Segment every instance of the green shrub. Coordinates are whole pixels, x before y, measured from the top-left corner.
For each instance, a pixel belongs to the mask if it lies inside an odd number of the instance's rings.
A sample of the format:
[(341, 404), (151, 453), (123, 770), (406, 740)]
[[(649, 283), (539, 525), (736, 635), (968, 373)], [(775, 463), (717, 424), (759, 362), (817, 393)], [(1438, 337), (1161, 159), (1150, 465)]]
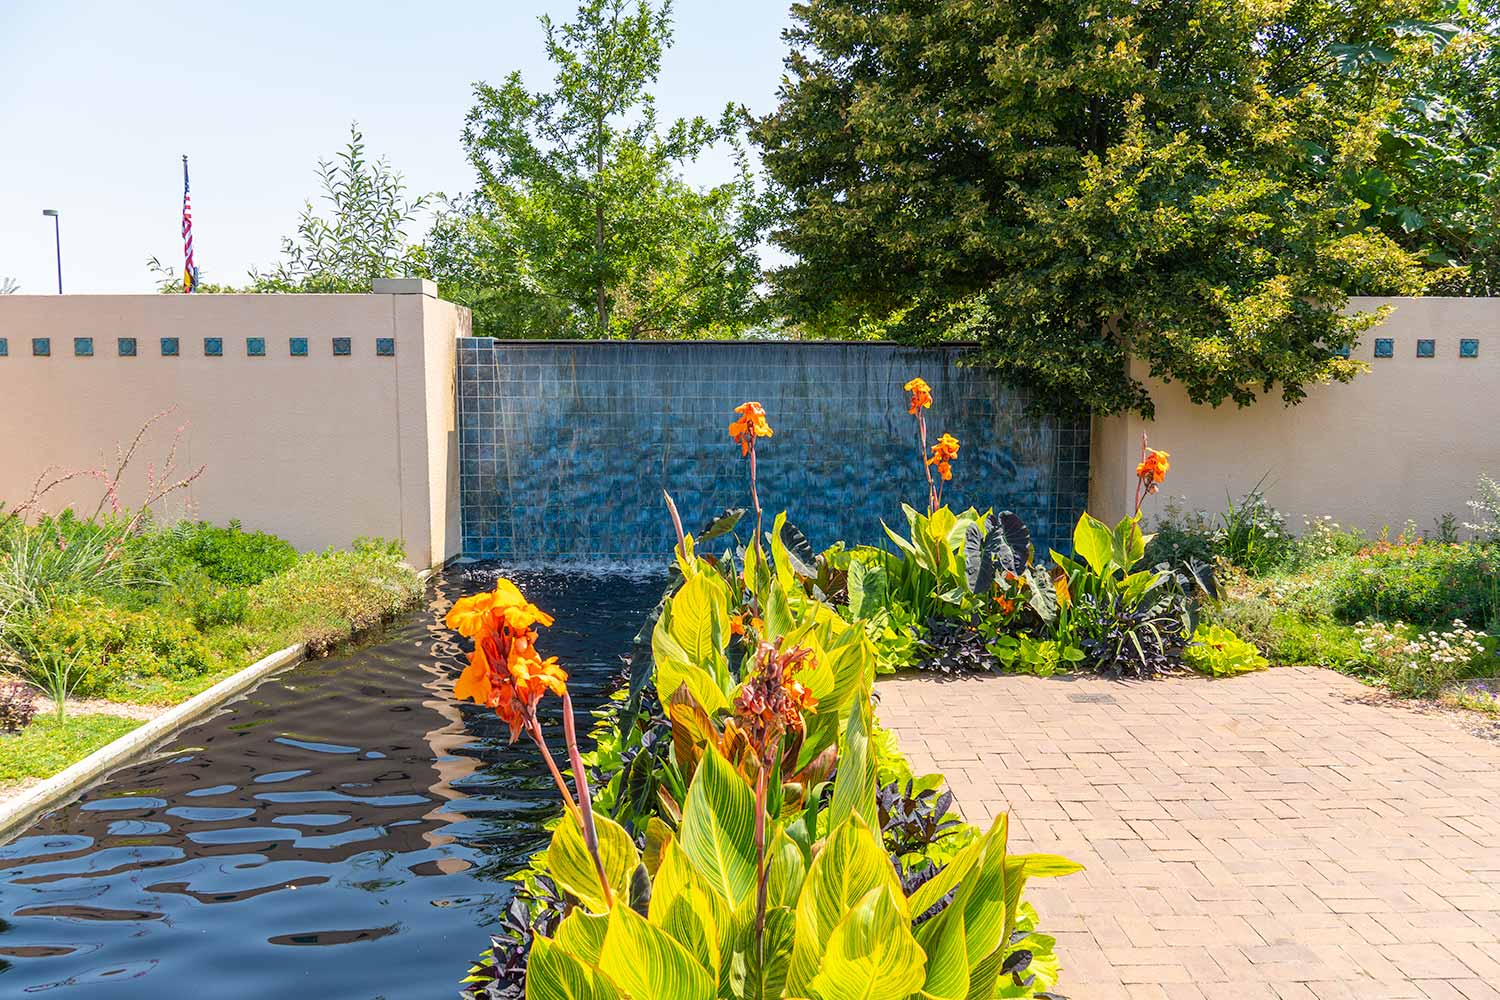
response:
[(272, 630), (289, 642), (306, 642), (313, 653), (321, 653), (348, 636), (384, 623), (419, 602), (423, 586), (411, 568), (395, 556), (373, 549), (358, 552), (334, 550), (303, 556), (285, 570), (250, 589), (248, 623), (258, 629)]
[(82, 677), (71, 692), (78, 697), (104, 695), (149, 679), (187, 680), (209, 672), (214, 662), (196, 629), (187, 622), (173, 620), (154, 610), (136, 611), (119, 608), (93, 597), (77, 597), (63, 601), (19, 627), (20, 641), (15, 644), (25, 660), (33, 667), (76, 661)]
[(1256, 594), (1226, 593), (1222, 600), (1204, 606), (1201, 612), (1201, 620), (1205, 623), (1222, 627), (1254, 646), (1264, 654), (1269, 654), (1276, 644), (1276, 633), (1273, 623), (1276, 612), (1275, 606), (1263, 596)]
[(1222, 677), (1263, 669), (1269, 665), (1269, 661), (1259, 653), (1255, 645), (1240, 638), (1224, 626), (1200, 624), (1194, 632), (1192, 641), (1184, 650), (1184, 659), (1193, 669), (1211, 676)]
[(1283, 515), (1266, 500), (1259, 485), (1238, 501), (1229, 500), (1226, 511), (1219, 515), (1219, 527), (1214, 535), (1218, 553), (1234, 565), (1253, 573), (1263, 573), (1285, 562), (1293, 551), (1294, 539), (1286, 528)]
[(1323, 588), (1331, 613), (1345, 624), (1363, 620), (1398, 621), (1418, 625), (1446, 624), (1456, 618), (1477, 623), (1491, 621), (1495, 612), (1496, 573), (1500, 571), (1500, 556), (1495, 549), (1475, 544), (1439, 544), (1415, 542), (1395, 545), (1381, 544), (1367, 548), (1345, 562), (1339, 562)]
[(1177, 499), (1173, 498), (1167, 502), (1145, 551), (1144, 565), (1154, 566), (1164, 563), (1177, 566), (1194, 561), (1211, 564), (1219, 553), (1215, 538), (1215, 529), (1210, 519), (1201, 511), (1186, 510)]
[(290, 567), (299, 558), (296, 549), (289, 543), (272, 534), (242, 531), (237, 520), (224, 528), (204, 523), (180, 524), (164, 534), (168, 547), (168, 557), (175, 565), (185, 561), (199, 568), (215, 583), (243, 586), (252, 586)]
[(1271, 660), (1279, 665), (1309, 665), (1324, 666), (1347, 673), (1362, 674), (1370, 668), (1371, 658), (1362, 648), (1358, 637), (1352, 627), (1327, 619), (1311, 622), (1286, 612), (1277, 612), (1273, 618), (1271, 647), (1266, 651)]

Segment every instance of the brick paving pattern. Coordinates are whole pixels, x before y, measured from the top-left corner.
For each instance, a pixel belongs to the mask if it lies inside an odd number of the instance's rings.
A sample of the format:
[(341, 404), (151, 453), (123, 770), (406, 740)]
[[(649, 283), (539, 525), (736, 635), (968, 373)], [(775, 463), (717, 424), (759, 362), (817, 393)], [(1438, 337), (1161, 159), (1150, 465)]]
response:
[(1056, 934), (1063, 967), (1062, 993), (1075, 1000), (1193, 1000), (1500, 999), (1500, 744), (1470, 732), (1478, 720), (1387, 704), (1373, 690), (1339, 674), (1313, 668), (1281, 668), (1227, 680), (1179, 679), (1128, 684), (1096, 678), (973, 677), (951, 682), (906, 677), (881, 681), (879, 715), (920, 771), (943, 771), (966, 818), (985, 827), (1000, 812), (1010, 811), (1012, 850), (1058, 852), (1087, 865), (1087, 871), (1062, 879), (1032, 881), (1027, 889), (1047, 932)]

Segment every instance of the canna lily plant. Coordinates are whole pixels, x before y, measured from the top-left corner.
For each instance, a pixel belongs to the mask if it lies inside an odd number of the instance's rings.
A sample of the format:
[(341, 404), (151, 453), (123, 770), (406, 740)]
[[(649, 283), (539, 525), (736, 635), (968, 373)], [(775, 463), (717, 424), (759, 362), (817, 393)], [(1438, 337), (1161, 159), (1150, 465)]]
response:
[[(907, 894), (879, 836), (868, 692), (848, 722), (841, 765), (826, 810), (815, 797), (806, 812), (787, 823), (759, 808), (760, 798), (714, 748), (708, 751), (694, 776), (678, 831), (660, 835), (643, 856), (628, 838), (604, 836), (605, 867), (616, 878), (612, 905), (599, 905), (591, 875), (567, 848), (580, 837), (571, 811), (556, 834), (548, 858), (553, 876), (564, 891), (580, 900), (552, 934), (534, 939), (525, 993), (532, 1000), (768, 1000), (772, 998), (960, 998), (1029, 995), (1051, 984), (1052, 969), (1029, 970), (1033, 955), (1050, 950), (1051, 942), (1032, 932), (1022, 894), (1027, 878), (1070, 874), (1080, 867), (1060, 856), (1008, 854), (1004, 816), (931, 878)], [(781, 710), (751, 694), (744, 710), (780, 716)], [(649, 891), (635, 890), (643, 868), (649, 876)], [(766, 683), (777, 683), (775, 669), (767, 663)]]
[[(943, 433), (936, 444), (928, 445), (927, 427), (924, 410), (931, 408), (933, 400), (930, 386), (921, 377), (913, 377), (902, 388), (909, 393), (908, 412), (917, 419), (921, 456), (928, 489), (928, 516), (939, 510), (942, 504), (943, 484), (952, 480), (951, 464), (956, 458), (961, 443), (950, 434)], [(938, 473), (938, 479), (934, 481), (933, 472), (935, 468)]]

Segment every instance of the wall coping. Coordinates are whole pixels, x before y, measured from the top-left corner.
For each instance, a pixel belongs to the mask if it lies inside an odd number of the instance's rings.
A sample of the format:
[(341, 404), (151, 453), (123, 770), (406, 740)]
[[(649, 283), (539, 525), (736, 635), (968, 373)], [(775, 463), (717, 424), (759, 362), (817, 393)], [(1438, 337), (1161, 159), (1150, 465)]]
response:
[(631, 347), (652, 346), (757, 346), (780, 347), (888, 347), (912, 350), (961, 350), (981, 347), (978, 342), (947, 342), (929, 345), (906, 344), (887, 340), (784, 340), (757, 338), (749, 339), (681, 339), (639, 340), (572, 338), (497, 338), (478, 335), (461, 335), (455, 339), (489, 342), (509, 346), (538, 345), (587, 345)]

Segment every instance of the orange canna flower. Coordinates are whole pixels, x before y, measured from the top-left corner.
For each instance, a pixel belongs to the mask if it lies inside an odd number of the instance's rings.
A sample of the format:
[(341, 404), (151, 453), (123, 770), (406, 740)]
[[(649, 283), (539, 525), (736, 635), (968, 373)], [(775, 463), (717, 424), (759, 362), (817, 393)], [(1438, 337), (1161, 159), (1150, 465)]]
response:
[(741, 416), (728, 426), (729, 437), (742, 445), (742, 455), (748, 455), (755, 437), (772, 437), (774, 432), (767, 422), (765, 412), (759, 402), (748, 401), (735, 408), (734, 412)]
[(996, 595), (995, 601), (1002, 613), (1008, 615), (1014, 612), (1016, 607), (1016, 602), (1001, 595)]
[(515, 742), (524, 726), (533, 719), (536, 705), (547, 690), (562, 696), (566, 691), (567, 674), (557, 664), (556, 658), (540, 659), (535, 650), (536, 625), (551, 626), (553, 618), (530, 603), (512, 581), (501, 578), (493, 590), (457, 600), (444, 619), (449, 626), (476, 643), (467, 666), (455, 683), (454, 696), (461, 700), (470, 700), (491, 708), (511, 729), (511, 742)]
[(956, 459), (960, 444), (957, 439), (944, 432), (937, 444), (931, 445), (932, 455), (927, 461), (927, 465), (936, 467), (943, 481), (951, 480), (952, 475), (950, 462)]
[(912, 415), (917, 415), (920, 409), (932, 407), (932, 398), (930, 386), (919, 376), (908, 381), (902, 388), (911, 394), (910, 398), (909, 411)]
[(511, 661), (509, 669), (518, 696), (529, 706), (535, 706), (547, 691), (559, 696), (566, 692), (567, 672), (560, 667), (555, 656), (542, 660), (533, 656)]
[(1157, 486), (1164, 482), (1165, 476), (1170, 467), (1169, 453), (1152, 449), (1147, 449), (1146, 457), (1138, 464), (1136, 472), (1139, 479), (1151, 486)]
[(465, 637), (474, 638), (485, 632), (498, 630), (501, 621), (517, 632), (537, 624), (550, 627), (555, 619), (527, 601), (512, 581), (501, 577), (492, 592), (486, 592), (462, 598), (456, 602), (445, 617), (445, 623)]
[(743, 636), (746, 632), (746, 612), (742, 612), (730, 617), (729, 626), (731, 634), (737, 636)]

